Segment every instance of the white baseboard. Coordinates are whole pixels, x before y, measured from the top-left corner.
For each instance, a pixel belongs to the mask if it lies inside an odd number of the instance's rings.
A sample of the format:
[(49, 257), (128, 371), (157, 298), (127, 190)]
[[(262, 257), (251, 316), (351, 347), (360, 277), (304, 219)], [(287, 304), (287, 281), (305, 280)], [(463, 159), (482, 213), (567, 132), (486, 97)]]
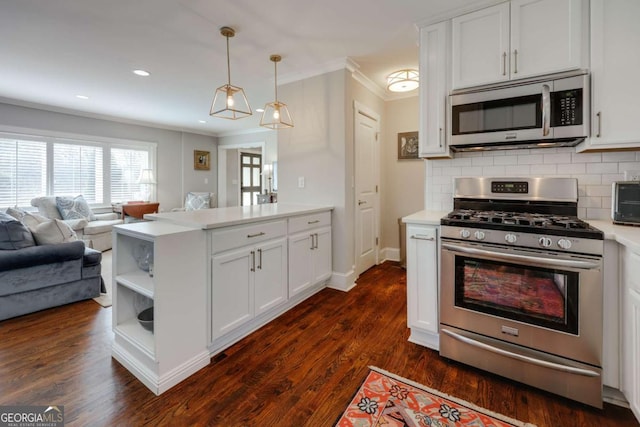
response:
[(399, 262), (400, 260), (400, 249), (398, 248), (382, 248), (379, 253), (381, 261), (379, 262), (381, 263), (385, 261), (394, 261)]
[(327, 285), (328, 288), (334, 289), (342, 291), (347, 292), (356, 286), (355, 279), (357, 278), (353, 269), (345, 273), (341, 273), (333, 272), (331, 277)]

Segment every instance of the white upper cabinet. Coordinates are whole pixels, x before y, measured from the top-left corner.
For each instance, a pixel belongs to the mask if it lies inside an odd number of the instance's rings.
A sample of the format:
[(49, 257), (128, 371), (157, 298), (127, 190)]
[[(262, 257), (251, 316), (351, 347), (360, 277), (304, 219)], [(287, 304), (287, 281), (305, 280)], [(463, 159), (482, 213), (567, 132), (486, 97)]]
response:
[(514, 0), (452, 19), (452, 85), (454, 89), (476, 86), (582, 68), (586, 66), (586, 25), (588, 8), (585, 4), (585, 0)]
[(638, 70), (640, 70), (640, 54), (636, 51), (640, 43), (640, 26), (638, 22), (640, 15), (640, 0), (591, 0), (591, 47), (592, 123), (591, 137), (577, 150), (640, 148), (640, 127), (637, 122), (640, 115), (640, 84), (638, 84)]
[(454, 89), (475, 86), (490, 83), (509, 80), (509, 62), (508, 58), (509, 46), (509, 2), (457, 17), (452, 19), (452, 84)]
[(449, 81), (448, 77), (450, 44), (449, 31), (449, 22), (442, 22), (437, 24), (426, 27), (420, 29), (420, 68), (421, 84), (419, 89), (420, 93), (420, 118), (419, 151), (420, 157), (432, 158), (441, 157), (451, 157), (447, 144), (446, 113), (447, 98), (449, 93)]

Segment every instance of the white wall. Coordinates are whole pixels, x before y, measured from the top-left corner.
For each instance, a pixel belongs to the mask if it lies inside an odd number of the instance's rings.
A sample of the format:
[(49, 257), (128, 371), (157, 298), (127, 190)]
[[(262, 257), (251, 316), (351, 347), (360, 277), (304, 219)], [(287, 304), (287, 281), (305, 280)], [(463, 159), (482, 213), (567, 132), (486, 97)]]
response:
[[(348, 288), (354, 281), (355, 254), (354, 213), (354, 100), (384, 117), (384, 102), (359, 83), (355, 81), (347, 70), (339, 70), (285, 85), (279, 88), (279, 99), (288, 104), (294, 123), (294, 128), (278, 131), (278, 152), (279, 186), (278, 202), (330, 205), (334, 207), (332, 218), (333, 286)], [(305, 188), (298, 188), (299, 177), (304, 177)]]
[(624, 170), (640, 170), (640, 151), (589, 153), (576, 153), (574, 148), (547, 148), (540, 149), (486, 152), (457, 154), (455, 158), (442, 160), (428, 160), (426, 175), (426, 198), (425, 205), (427, 209), (448, 211), (452, 209), (453, 178), (459, 176), (515, 177), (544, 176), (571, 177), (577, 178), (579, 190), (578, 215), (586, 219), (610, 219), (611, 193), (611, 182), (624, 180)]
[[(346, 70), (340, 70), (284, 85), (279, 88), (279, 99), (288, 105), (294, 124), (293, 128), (278, 131), (278, 163), (279, 175), (278, 202), (329, 205), (335, 207), (332, 216), (333, 246), (333, 271), (347, 276), (352, 269), (354, 259), (352, 239), (353, 233), (347, 227), (346, 189), (347, 185), (346, 173), (345, 120), (345, 88), (347, 76)], [(298, 177), (304, 177), (305, 183), (304, 188), (298, 188)]]
[[(0, 129), (24, 130), (33, 134), (39, 131), (80, 136), (87, 138), (94, 137), (141, 141), (157, 143), (157, 168), (156, 172), (157, 188), (157, 197), (161, 210), (169, 210), (183, 205), (183, 188), (187, 191), (194, 191), (186, 186), (197, 188), (209, 188), (202, 186), (205, 176), (209, 176), (209, 185), (215, 189), (217, 185), (215, 173), (217, 138), (210, 136), (205, 136), (151, 127), (85, 117), (71, 114), (55, 112), (0, 103)], [(203, 149), (211, 152), (212, 171), (208, 174), (193, 170), (193, 149)]]
[(385, 256), (390, 259), (399, 259), (397, 252), (400, 246), (399, 229), (398, 219), (402, 217), (424, 209), (425, 169), (425, 161), (420, 159), (416, 160), (398, 160), (397, 145), (397, 133), (417, 131), (419, 124), (419, 96), (415, 96), (386, 102), (386, 129), (383, 135), (381, 151), (381, 165), (382, 169), (381, 194), (382, 227), (381, 246), (385, 252)]

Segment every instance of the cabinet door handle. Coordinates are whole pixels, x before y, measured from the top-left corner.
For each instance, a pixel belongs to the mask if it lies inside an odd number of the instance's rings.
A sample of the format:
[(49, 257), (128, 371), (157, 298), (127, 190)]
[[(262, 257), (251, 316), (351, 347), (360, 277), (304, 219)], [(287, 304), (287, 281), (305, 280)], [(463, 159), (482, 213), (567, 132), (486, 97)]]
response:
[(506, 52), (503, 52), (502, 56), (503, 61), (502, 66), (503, 64), (503, 70), (502, 75), (505, 76), (506, 74), (506, 59), (507, 55)]
[(597, 130), (596, 137), (599, 138), (601, 137), (601, 112), (599, 112), (596, 114), (597, 120)]
[(252, 258), (250, 271), (254, 272), (256, 271), (255, 266), (255, 251), (251, 251), (250, 253)]
[(262, 249), (258, 249), (259, 260), (258, 263), (257, 269), (262, 269)]
[(312, 221), (308, 221), (308, 225), (315, 224), (320, 222), (320, 220), (316, 220)]
[(253, 234), (249, 234), (248, 233), (247, 238), (252, 238), (262, 236), (266, 234), (264, 232), (260, 232), (258, 233)]
[(413, 235), (409, 238), (416, 240), (434, 241), (436, 239), (433, 237), (427, 237), (420, 235)]
[(315, 249), (314, 238), (314, 234), (310, 234), (311, 242), (310, 250), (314, 250)]
[(315, 238), (315, 243), (314, 248), (317, 249), (318, 247), (318, 234), (316, 233), (314, 234)]
[(518, 51), (516, 48), (514, 51), (514, 74), (517, 74), (518, 72)]
[(441, 126), (439, 129), (439, 147), (442, 147), (442, 139), (443, 129)]

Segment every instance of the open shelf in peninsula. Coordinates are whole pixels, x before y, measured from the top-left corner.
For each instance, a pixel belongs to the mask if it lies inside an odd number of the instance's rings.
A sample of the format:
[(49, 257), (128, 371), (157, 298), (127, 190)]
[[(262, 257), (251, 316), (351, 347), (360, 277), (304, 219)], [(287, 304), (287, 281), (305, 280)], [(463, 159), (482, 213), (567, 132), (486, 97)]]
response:
[[(209, 363), (206, 335), (207, 306), (206, 299), (207, 295), (206, 264), (206, 236), (202, 229), (182, 226), (166, 222), (139, 222), (115, 226), (113, 233), (113, 322), (114, 338), (112, 356), (156, 394), (162, 393)], [(145, 329), (137, 318), (141, 311), (153, 307), (153, 330)]]

